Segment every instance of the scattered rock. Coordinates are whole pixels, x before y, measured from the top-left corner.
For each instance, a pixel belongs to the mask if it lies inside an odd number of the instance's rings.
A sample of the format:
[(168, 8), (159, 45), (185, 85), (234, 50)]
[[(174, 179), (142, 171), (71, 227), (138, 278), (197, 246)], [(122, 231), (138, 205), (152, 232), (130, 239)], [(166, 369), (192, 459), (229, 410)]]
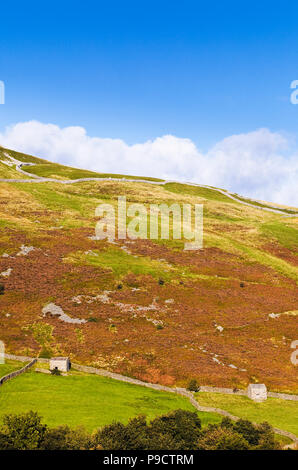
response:
[(213, 358), (212, 356), (212, 360), (217, 363), (220, 364), (224, 365), (217, 359), (218, 358), (214, 356)]
[(58, 316), (60, 320), (65, 322), (68, 323), (77, 324), (86, 323), (86, 319), (78, 319), (69, 317), (63, 310), (60, 306), (58, 306), (53, 303), (49, 303), (49, 304), (45, 306), (42, 310), (43, 316), (46, 316), (46, 314), (50, 314), (53, 315)]
[(17, 254), (16, 256), (25, 256), (29, 254), (29, 253), (35, 249), (33, 246), (28, 246), (28, 247), (24, 245), (22, 245), (20, 250)]
[(5, 277), (9, 277), (12, 271), (12, 268), (8, 268), (7, 270), (0, 273), (1, 276)]
[(279, 318), (280, 316), (280, 314), (277, 314), (272, 313), (268, 314), (269, 319), (270, 318), (274, 318), (272, 319), (276, 318)]
[(216, 329), (220, 332), (223, 332), (224, 330), (224, 328), (222, 326), (218, 325), (216, 325)]

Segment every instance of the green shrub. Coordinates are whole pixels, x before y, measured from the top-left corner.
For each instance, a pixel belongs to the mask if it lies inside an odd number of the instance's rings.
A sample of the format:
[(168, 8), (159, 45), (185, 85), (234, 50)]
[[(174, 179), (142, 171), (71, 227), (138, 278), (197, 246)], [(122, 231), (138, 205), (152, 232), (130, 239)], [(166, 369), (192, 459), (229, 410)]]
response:
[(280, 448), (279, 444), (275, 442), (273, 428), (267, 423), (256, 425), (246, 420), (239, 420), (235, 423), (228, 418), (224, 418), (220, 424), (213, 424), (202, 430), (200, 420), (195, 412), (178, 409), (165, 415), (157, 417), (148, 424), (145, 416), (139, 416), (130, 420), (127, 425), (119, 422), (115, 422), (100, 429), (91, 436), (82, 426), (72, 430), (69, 426), (60, 426), (52, 429), (41, 423), (41, 418), (32, 411), (28, 413), (17, 415), (6, 415), (3, 420), (3, 425), (0, 429), (0, 450), (32, 450), (36, 449), (49, 450), (85, 450), (89, 449), (108, 450), (225, 450), (272, 450)]
[(225, 427), (215, 426), (209, 425), (202, 433), (198, 442), (198, 449), (201, 450), (249, 450), (250, 447), (249, 444), (241, 434), (239, 434), (232, 429)]
[(8, 441), (7, 435), (4, 433), (0, 432), (0, 451), (5, 450), (13, 450), (13, 448), (12, 443)]
[(177, 410), (156, 418), (152, 420), (149, 427), (150, 443), (150, 451), (156, 448), (162, 450), (161, 443), (157, 448), (161, 436), (167, 437), (168, 441), (172, 445), (171, 449), (182, 450), (191, 450), (196, 449), (197, 443), (201, 430), (201, 422), (196, 413), (184, 410)]
[(58, 426), (60, 427), (50, 429), (50, 428), (47, 429), (42, 443), (41, 445), (41, 449), (44, 450), (67, 450), (67, 436), (70, 432), (70, 428), (67, 426)]
[(254, 449), (261, 450), (270, 450), (279, 449), (279, 445), (275, 440), (274, 432), (272, 427), (266, 422), (265, 422), (263, 423), (262, 423), (257, 426), (259, 433), (259, 440), (257, 445)]
[(188, 387), (187, 385), (187, 390), (194, 392), (198, 392), (200, 389), (200, 387), (196, 379), (191, 379), (189, 382)]
[(223, 428), (233, 429), (234, 425), (233, 421), (228, 417), (224, 417), (221, 422), (220, 426)]
[(245, 438), (249, 444), (254, 446), (258, 444), (259, 443), (260, 433), (257, 427), (253, 425), (250, 421), (242, 419), (239, 419), (234, 425), (234, 430)]
[(53, 354), (52, 355), (52, 350), (46, 348), (42, 348), (42, 349), (39, 355), (40, 358), (44, 358), (49, 359), (51, 358)]
[(41, 423), (41, 419), (36, 412), (30, 411), (30, 412), (18, 415), (6, 415), (3, 419), (3, 431), (6, 437), (7, 443), (11, 448), (18, 450), (32, 450), (40, 448), (42, 442), (44, 438), (47, 426)]
[(47, 429), (43, 440), (41, 444), (41, 450), (89, 450), (92, 446), (92, 440), (90, 435), (86, 431), (83, 427), (79, 427), (75, 429), (72, 429), (67, 426), (60, 426), (56, 428)]
[(105, 426), (94, 435), (94, 444), (95, 448), (99, 448), (109, 450), (125, 450), (129, 449), (129, 437), (126, 430), (126, 426), (119, 422), (117, 422), (110, 425)]
[(191, 450), (196, 448), (196, 444), (201, 431), (201, 422), (196, 413), (182, 410), (177, 410), (154, 419), (147, 425), (145, 416), (140, 416), (129, 421), (127, 425), (120, 423), (114, 423), (104, 427), (94, 435), (94, 447), (106, 450), (161, 450), (165, 449), (180, 450)]

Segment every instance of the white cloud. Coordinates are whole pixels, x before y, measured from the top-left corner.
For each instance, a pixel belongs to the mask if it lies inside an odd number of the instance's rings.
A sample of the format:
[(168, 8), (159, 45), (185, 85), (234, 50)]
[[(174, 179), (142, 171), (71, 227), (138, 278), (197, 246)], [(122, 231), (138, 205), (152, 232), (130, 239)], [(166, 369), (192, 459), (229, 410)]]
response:
[(298, 180), (298, 154), (288, 155), (289, 142), (283, 135), (271, 132), (267, 129), (260, 129), (246, 134), (234, 135), (226, 138), (216, 144), (206, 153), (201, 153), (190, 139), (167, 135), (139, 144), (127, 145), (123, 140), (89, 137), (83, 127), (60, 128), (55, 125), (31, 121), (17, 124), (6, 128), (0, 136), (0, 144), (5, 147), (42, 157), (52, 161), (102, 172), (119, 173), (159, 177), (184, 181), (191, 181), (221, 187), (250, 197), (297, 206), (298, 200), (297, 184)]

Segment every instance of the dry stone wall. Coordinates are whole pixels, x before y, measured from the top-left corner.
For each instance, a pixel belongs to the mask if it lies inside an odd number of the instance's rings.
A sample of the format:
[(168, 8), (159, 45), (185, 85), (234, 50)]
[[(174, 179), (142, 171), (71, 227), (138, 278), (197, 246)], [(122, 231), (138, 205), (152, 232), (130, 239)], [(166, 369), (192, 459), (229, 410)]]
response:
[[(107, 377), (124, 382), (142, 386), (153, 389), (178, 394), (189, 399), (190, 403), (199, 411), (216, 413), (229, 418), (235, 421), (239, 419), (239, 417), (235, 416), (224, 410), (216, 408), (201, 406), (195, 398), (193, 393), (183, 388), (171, 388), (166, 386), (144, 382), (143, 381), (126, 376), (101, 369), (72, 363), (72, 368), (79, 371)], [(37, 362), (49, 363), (49, 359), (40, 358), (34, 359), (24, 356), (18, 356), (10, 354), (5, 354), (5, 358), (25, 362), (29, 360), (32, 361), (23, 368), (8, 375), (0, 379), (0, 386), (5, 381), (18, 375), (24, 372), (34, 365)], [(235, 391), (232, 389), (215, 387), (203, 386), (200, 391), (219, 393), (226, 393), (231, 394), (246, 395), (246, 391), (241, 390)], [(279, 393), (269, 392), (267, 396), (271, 397), (284, 399), (298, 401), (298, 396)], [(297, 436), (290, 432), (275, 428), (273, 428), (276, 433), (291, 438), (296, 446), (298, 442)]]
[(25, 372), (34, 365), (37, 361), (37, 359), (32, 359), (27, 365), (20, 369), (12, 372), (8, 374), (1, 378), (0, 379), (0, 387), (5, 382)]

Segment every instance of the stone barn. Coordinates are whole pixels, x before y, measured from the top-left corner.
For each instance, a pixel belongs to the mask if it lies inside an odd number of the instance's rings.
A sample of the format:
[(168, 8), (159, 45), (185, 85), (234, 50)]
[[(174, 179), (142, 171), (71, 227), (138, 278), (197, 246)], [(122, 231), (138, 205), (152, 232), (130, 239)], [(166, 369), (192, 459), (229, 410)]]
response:
[(252, 399), (252, 400), (262, 402), (260, 401), (265, 401), (267, 398), (267, 389), (265, 384), (249, 384), (248, 388), (247, 389), (247, 396)]
[(70, 370), (71, 364), (69, 358), (65, 357), (55, 357), (50, 359), (50, 370), (58, 370), (62, 372), (67, 372)]

